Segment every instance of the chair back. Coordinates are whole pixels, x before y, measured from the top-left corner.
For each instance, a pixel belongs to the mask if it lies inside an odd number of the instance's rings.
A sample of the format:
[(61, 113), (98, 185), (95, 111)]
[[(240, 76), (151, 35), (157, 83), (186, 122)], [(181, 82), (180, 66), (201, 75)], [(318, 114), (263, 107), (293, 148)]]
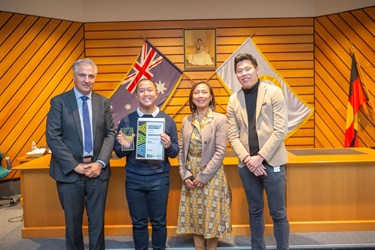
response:
[[(0, 150), (0, 179), (7, 177), (11, 171), (11, 167), (12, 168), (10, 160), (8, 156), (3, 154), (2, 153)], [(7, 168), (4, 168), (3, 165), (3, 160), (4, 158), (7, 166)]]

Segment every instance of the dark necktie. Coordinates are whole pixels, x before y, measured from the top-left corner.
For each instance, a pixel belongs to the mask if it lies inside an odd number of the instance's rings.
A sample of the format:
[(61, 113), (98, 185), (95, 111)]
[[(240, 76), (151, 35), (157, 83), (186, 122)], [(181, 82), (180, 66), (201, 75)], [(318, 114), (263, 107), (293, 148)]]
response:
[(84, 127), (84, 138), (85, 136), (84, 143), (84, 148), (86, 152), (91, 153), (92, 151), (92, 144), (91, 129), (89, 112), (88, 108), (87, 101), (89, 98), (86, 96), (81, 96), (82, 101), (83, 99), (82, 112)]

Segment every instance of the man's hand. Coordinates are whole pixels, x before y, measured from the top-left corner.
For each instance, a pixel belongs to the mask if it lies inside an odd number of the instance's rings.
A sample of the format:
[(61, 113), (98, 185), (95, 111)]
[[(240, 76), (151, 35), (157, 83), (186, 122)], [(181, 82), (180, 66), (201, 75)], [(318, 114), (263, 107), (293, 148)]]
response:
[(264, 159), (261, 155), (257, 155), (255, 156), (246, 156), (244, 159), (244, 163), (249, 170), (251, 172), (255, 174), (253, 175), (259, 176), (263, 175), (267, 176), (266, 169), (262, 163)]
[(101, 163), (97, 162), (92, 162), (94, 163), (84, 164), (85, 173), (85, 177), (86, 176), (90, 178), (95, 178), (99, 176), (101, 172), (102, 168), (103, 167)]
[(253, 172), (255, 176), (263, 176), (261, 175), (267, 176), (266, 169), (262, 163), (258, 168), (256, 168), (251, 172)]
[(169, 148), (171, 144), (171, 141), (169, 136), (165, 133), (161, 133), (160, 135), (162, 145), (163, 143), (164, 148)]
[(82, 163), (78, 165), (74, 168), (74, 171), (78, 173), (79, 174), (86, 174), (85, 164), (82, 164)]

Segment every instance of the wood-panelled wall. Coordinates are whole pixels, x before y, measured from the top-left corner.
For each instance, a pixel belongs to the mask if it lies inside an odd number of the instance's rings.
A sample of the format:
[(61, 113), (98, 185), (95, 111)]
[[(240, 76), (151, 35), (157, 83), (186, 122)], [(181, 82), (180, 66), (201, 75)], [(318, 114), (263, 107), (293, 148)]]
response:
[[(0, 92), (1, 96), (0, 111), (0, 149), (11, 157), (14, 165), (19, 163), (15, 160), (30, 150), (31, 141), (35, 140), (39, 146), (45, 145), (45, 128), (46, 116), (49, 109), (49, 101), (52, 97), (73, 87), (71, 66), (77, 58), (90, 57), (98, 64), (99, 73), (94, 90), (109, 97), (127, 73), (140, 51), (143, 39), (147, 39), (181, 69), (184, 70), (183, 29), (188, 28), (216, 28), (217, 38), (217, 64), (218, 68), (250, 35), (273, 66), (281, 73), (296, 93), (316, 110), (315, 115), (298, 131), (286, 141), (287, 148), (343, 147), (344, 137), (348, 86), (350, 71), (349, 39), (357, 46), (358, 54), (357, 59), (363, 68), (365, 81), (373, 100), (375, 91), (374, 62), (371, 56), (374, 52), (374, 33), (375, 7), (316, 18), (248, 19), (138, 22), (90, 23), (80, 23), (5, 12), (0, 12)], [(218, 112), (225, 113), (229, 94), (217, 79), (213, 71), (184, 71), (184, 77), (165, 109), (167, 113), (174, 117), (179, 127), (182, 118), (190, 112), (187, 103), (189, 91), (193, 82), (201, 80), (209, 80), (215, 91)], [(374, 119), (368, 114), (374, 111), (369, 107), (367, 113), (360, 111), (360, 146), (370, 146), (375, 144)]]
[(361, 109), (358, 116), (359, 122), (358, 132), (359, 136), (359, 146), (369, 147), (375, 145), (375, 35), (375, 7), (357, 10), (319, 17), (315, 19), (315, 115), (315, 147), (330, 148), (342, 147), (345, 137), (345, 132), (349, 87), (349, 82), (352, 62), (351, 55), (353, 45), (359, 72), (362, 81), (368, 89), (367, 93), (370, 98), (371, 102)]
[[(143, 42), (143, 38), (147, 39), (183, 71), (184, 69), (184, 57), (183, 38), (184, 28), (216, 28), (217, 44), (217, 66), (221, 65), (248, 37), (254, 34), (253, 38), (255, 42), (277, 70), (281, 73), (297, 93), (312, 106), (314, 101), (314, 72), (313, 35), (314, 31), (312, 18), (301, 18), (297, 19), (257, 19), (235, 20), (212, 20), (200, 21), (148, 22), (98, 23), (85, 23), (85, 31), (86, 55), (98, 63), (100, 73), (95, 89), (105, 95), (110, 96), (113, 90), (125, 76), (139, 53)], [(165, 111), (176, 120), (178, 128), (184, 116), (190, 113), (187, 103), (192, 81), (209, 80), (214, 89), (217, 106), (217, 111), (225, 113), (228, 99), (230, 95), (217, 79), (214, 70), (208, 71), (185, 71), (183, 80), (173, 95), (170, 102), (166, 105)], [(289, 147), (314, 147), (314, 122), (312, 118), (305, 126), (286, 142)]]
[(4, 12), (0, 12), (0, 55), (1, 65), (0, 77), (1, 81), (0, 92), (1, 96), (0, 115), (0, 137), (1, 151), (11, 157), (13, 165), (18, 165), (17, 157), (21, 156), (30, 150), (31, 143), (34, 139), (39, 147), (46, 145), (45, 134), (46, 115), (49, 109), (49, 101), (52, 97), (65, 91), (73, 86), (71, 67), (76, 60), (84, 56), (84, 33), (83, 24), (79, 23), (47, 18), (25, 15)]

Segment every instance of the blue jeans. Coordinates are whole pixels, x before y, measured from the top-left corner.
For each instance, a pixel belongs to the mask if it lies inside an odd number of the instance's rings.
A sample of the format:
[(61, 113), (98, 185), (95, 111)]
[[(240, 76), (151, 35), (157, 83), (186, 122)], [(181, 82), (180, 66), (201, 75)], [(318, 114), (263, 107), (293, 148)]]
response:
[(258, 177), (251, 173), (246, 166), (238, 169), (243, 184), (249, 208), (250, 220), (251, 239), (252, 249), (258, 250), (261, 249), (266, 249), (264, 237), (265, 222), (264, 219), (264, 205), (263, 190), (266, 190), (268, 204), (271, 216), (273, 220), (274, 235), (277, 243), (277, 249), (289, 249), (289, 223), (287, 217), (285, 205), (286, 179), (285, 170), (285, 166), (280, 166), (280, 172), (274, 172), (273, 167), (266, 163), (262, 164), (266, 167), (267, 176), (262, 176)]
[(126, 180), (126, 196), (133, 227), (133, 237), (136, 250), (147, 250), (149, 241), (148, 224), (149, 218), (152, 228), (152, 245), (153, 249), (165, 249), (166, 245), (167, 232), (166, 223), (166, 214), (170, 184), (169, 177), (167, 176), (160, 179), (146, 181), (142, 181), (127, 177)]

